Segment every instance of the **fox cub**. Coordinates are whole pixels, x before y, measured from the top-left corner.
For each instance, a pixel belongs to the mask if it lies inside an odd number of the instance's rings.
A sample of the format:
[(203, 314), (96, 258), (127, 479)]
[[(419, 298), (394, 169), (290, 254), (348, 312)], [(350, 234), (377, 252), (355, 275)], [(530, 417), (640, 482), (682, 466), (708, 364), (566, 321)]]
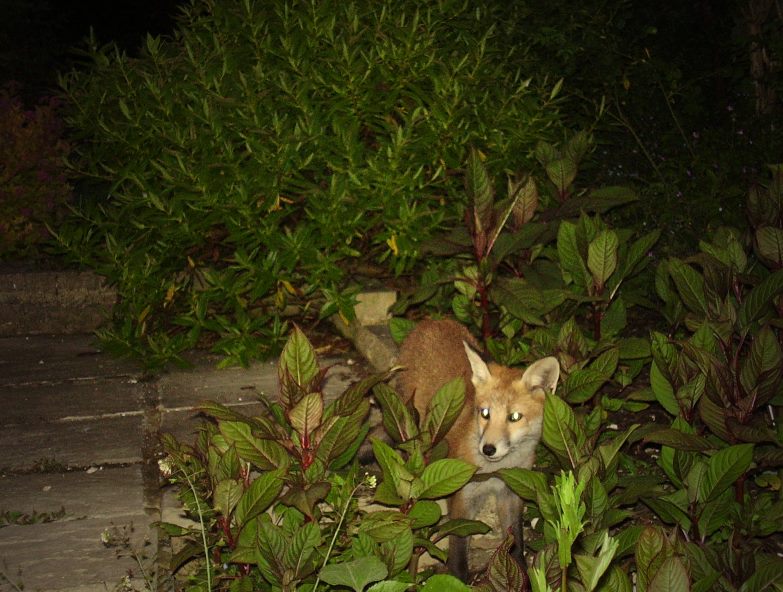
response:
[[(484, 362), (476, 352), (478, 344), (465, 327), (453, 321), (421, 321), (404, 341), (400, 349), (399, 364), (402, 368), (396, 383), (404, 400), (413, 399), (414, 406), (421, 414), (437, 390), (454, 377), (462, 377), (466, 387), (465, 406), (446, 437), (450, 457), (459, 458), (478, 466), (478, 473), (494, 472), (502, 468), (518, 467), (532, 468), (535, 458), (535, 449), (541, 437), (545, 395), (555, 390), (560, 370), (557, 359), (549, 357), (536, 361), (524, 371)], [(473, 518), (488, 494), (496, 494), (499, 525), (505, 533), (510, 527), (515, 540), (514, 557), (522, 562), (521, 500), (497, 477), (480, 482), (470, 482), (448, 500), (449, 518)], [(452, 573), (465, 581), (468, 574), (468, 543), (464, 537), (450, 536), (448, 566)]]

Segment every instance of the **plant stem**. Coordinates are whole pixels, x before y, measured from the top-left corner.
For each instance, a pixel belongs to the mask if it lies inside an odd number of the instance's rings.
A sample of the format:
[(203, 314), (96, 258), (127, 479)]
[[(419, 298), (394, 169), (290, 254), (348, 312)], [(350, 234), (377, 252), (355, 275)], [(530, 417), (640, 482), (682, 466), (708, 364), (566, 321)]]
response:
[[(321, 570), (325, 567), (328, 561), (343, 523), (353, 497), (361, 484), (355, 486), (351, 492), (341, 513), (340, 518), (331, 541), (322, 565)], [(320, 583), (320, 572), (313, 587), (313, 592), (316, 592)]]
[(680, 123), (679, 119), (675, 113), (670, 100), (662, 84), (659, 79), (658, 84), (663, 95), (670, 114), (676, 126), (693, 161), (697, 160), (694, 152), (689, 139), (686, 135)]
[(201, 528), (202, 544), (205, 558), (207, 574), (207, 589), (211, 591), (212, 589), (212, 581), (211, 560), (209, 554), (209, 549), (206, 536), (206, 527), (203, 518), (203, 513), (195, 487), (189, 475), (183, 470), (183, 474), (193, 494), (196, 505), (199, 521)]
[(612, 117), (624, 127), (632, 136), (647, 160), (655, 172), (662, 182), (665, 182), (665, 178), (649, 152), (634, 128), (630, 121), (622, 111), (619, 105), (619, 101), (615, 100), (615, 106), (617, 110), (617, 116), (608, 111)]

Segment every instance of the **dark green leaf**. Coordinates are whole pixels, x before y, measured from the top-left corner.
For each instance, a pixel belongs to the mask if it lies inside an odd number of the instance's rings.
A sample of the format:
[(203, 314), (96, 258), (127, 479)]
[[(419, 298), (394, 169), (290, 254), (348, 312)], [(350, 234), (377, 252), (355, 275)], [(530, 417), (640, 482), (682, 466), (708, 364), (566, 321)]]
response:
[(704, 502), (713, 500), (729, 487), (743, 474), (748, 470), (753, 457), (753, 444), (740, 444), (720, 450), (710, 458), (708, 471), (706, 477), (702, 482), (699, 492), (699, 501)]
[(283, 447), (275, 441), (259, 438), (252, 434), (250, 426), (242, 422), (222, 421), (219, 426), (220, 431), (226, 439), (235, 446), (240, 458), (252, 464), (262, 470), (267, 471), (287, 467), (289, 463), (289, 456)]
[(745, 297), (740, 306), (737, 321), (740, 330), (745, 330), (749, 328), (750, 324), (761, 317), (765, 311), (770, 309), (773, 298), (783, 291), (783, 269), (771, 273), (761, 282)]
[(465, 401), (465, 386), (463, 378), (459, 377), (440, 387), (427, 406), (423, 429), (429, 433), (433, 444), (439, 442), (447, 433), (461, 412)]
[(418, 497), (422, 499), (436, 499), (452, 494), (468, 482), (477, 469), (474, 465), (459, 459), (450, 458), (437, 460), (427, 466), (421, 476), (423, 488)]
[(369, 584), (386, 578), (388, 571), (383, 562), (375, 556), (369, 556), (341, 563), (332, 563), (323, 567), (319, 573), (323, 581), (334, 586), (344, 586), (350, 588), (356, 592), (363, 592), (364, 588)]
[(704, 288), (704, 280), (702, 276), (689, 265), (676, 258), (671, 258), (668, 262), (668, 267), (669, 273), (686, 307), (693, 312), (700, 314), (706, 314), (707, 310), (707, 306)]

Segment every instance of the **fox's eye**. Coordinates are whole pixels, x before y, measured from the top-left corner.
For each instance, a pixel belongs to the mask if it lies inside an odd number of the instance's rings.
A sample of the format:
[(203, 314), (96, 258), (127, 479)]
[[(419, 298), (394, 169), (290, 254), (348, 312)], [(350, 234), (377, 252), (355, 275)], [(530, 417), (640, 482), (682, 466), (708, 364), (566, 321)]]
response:
[(479, 413), (481, 418), (486, 419), (490, 418), (490, 412), (489, 408), (480, 408)]
[(522, 418), (522, 414), (518, 412), (513, 412), (508, 415), (508, 421), (512, 422), (516, 422), (520, 420)]

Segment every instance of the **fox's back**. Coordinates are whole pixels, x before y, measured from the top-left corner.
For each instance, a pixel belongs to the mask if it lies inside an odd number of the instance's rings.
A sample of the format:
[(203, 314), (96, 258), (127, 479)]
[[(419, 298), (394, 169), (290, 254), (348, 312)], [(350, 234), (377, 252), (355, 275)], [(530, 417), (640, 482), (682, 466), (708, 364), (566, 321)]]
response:
[(466, 408), (470, 408), (475, 393), (471, 380), (472, 371), (464, 349), (463, 340), (476, 349), (478, 345), (474, 337), (461, 324), (448, 320), (426, 320), (420, 322), (402, 344), (398, 361), (402, 369), (398, 375), (397, 384), (400, 393), (406, 401), (412, 397), (417, 410), (422, 413), (431, 398), (445, 383), (457, 377), (462, 377), (465, 383), (466, 393)]

